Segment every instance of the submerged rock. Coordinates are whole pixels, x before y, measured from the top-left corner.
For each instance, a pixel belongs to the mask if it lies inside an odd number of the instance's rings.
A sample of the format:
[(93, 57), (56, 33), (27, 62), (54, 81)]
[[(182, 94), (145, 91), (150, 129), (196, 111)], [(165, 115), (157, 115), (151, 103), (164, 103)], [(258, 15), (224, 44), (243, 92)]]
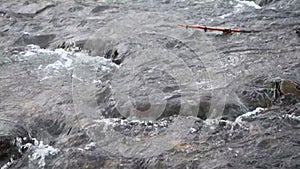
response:
[(27, 4), (25, 3), (24, 5), (20, 6), (15, 6), (13, 10), (12, 11), (16, 14), (18, 14), (26, 16), (33, 17), (41, 12), (42, 12), (48, 8), (56, 6), (52, 3), (44, 3), (40, 2), (42, 3), (31, 3)]
[(55, 34), (41, 34), (43, 35), (37, 34), (38, 35), (30, 34), (25, 34), (18, 38), (13, 45), (18, 46), (25, 46), (31, 44), (38, 45), (42, 48), (47, 48), (51, 42), (56, 36)]
[(276, 2), (276, 0), (256, 0), (255, 2), (260, 6), (265, 6), (272, 3)]
[(99, 5), (97, 6), (93, 9), (92, 10), (91, 12), (94, 13), (103, 12), (103, 11), (115, 8), (119, 8), (116, 6), (103, 5)]
[(12, 121), (7, 120), (3, 119), (0, 119), (0, 165), (3, 166), (8, 162), (12, 162), (11, 161), (20, 159), (25, 151), (28, 149), (22, 146), (28, 143), (32, 143), (33, 142), (30, 137), (28, 131), (21, 125), (20, 121), (19, 124)]

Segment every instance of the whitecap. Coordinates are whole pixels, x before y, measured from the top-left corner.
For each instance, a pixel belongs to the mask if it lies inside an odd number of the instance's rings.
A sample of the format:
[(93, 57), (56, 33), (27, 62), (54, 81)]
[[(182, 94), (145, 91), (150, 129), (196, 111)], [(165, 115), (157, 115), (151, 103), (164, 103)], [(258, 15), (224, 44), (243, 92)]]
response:
[(253, 1), (238, 0), (237, 0), (237, 2), (248, 6), (250, 7), (254, 7), (256, 9), (261, 9), (261, 6), (260, 6)]
[[(39, 167), (40, 168), (44, 168), (46, 164), (45, 160), (47, 156), (55, 155), (58, 154), (59, 150), (60, 149), (58, 149), (46, 144), (43, 144), (43, 141), (38, 141), (33, 145), (32, 144), (31, 149), (33, 153), (30, 155), (29, 156), (29, 160), (33, 162), (36, 162), (36, 160)], [(31, 146), (27, 144), (26, 146)]]

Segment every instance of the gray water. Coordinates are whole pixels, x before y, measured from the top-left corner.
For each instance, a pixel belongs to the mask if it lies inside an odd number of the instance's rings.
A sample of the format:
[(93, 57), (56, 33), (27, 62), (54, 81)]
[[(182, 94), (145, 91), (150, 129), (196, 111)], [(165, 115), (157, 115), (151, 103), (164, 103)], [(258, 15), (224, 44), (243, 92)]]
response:
[[(274, 100), (274, 81), (289, 80), (299, 83), (299, 10), (300, 4), (297, 0), (259, 1), (218, 0), (188, 1), (183, 0), (145, 1), (92, 1), (88, 0), (60, 1), (2, 1), (0, 8), (0, 96), (0, 167), (5, 168), (208, 168), (300, 168), (299, 123), (299, 99), (297, 95), (286, 95)], [(181, 23), (259, 31), (255, 33), (233, 33), (226, 36), (221, 32), (187, 29), (177, 26)]]

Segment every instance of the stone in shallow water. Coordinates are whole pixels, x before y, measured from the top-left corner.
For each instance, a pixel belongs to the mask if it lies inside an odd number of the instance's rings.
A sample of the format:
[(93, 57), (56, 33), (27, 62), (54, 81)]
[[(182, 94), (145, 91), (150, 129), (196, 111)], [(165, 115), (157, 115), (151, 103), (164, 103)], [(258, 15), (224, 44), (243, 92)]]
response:
[(260, 6), (265, 6), (276, 1), (277, 0), (256, 0), (255, 2)]
[(16, 133), (11, 133), (11, 135), (1, 135), (0, 138), (0, 166), (4, 167), (5, 163), (21, 158), (23, 154), (27, 149), (28, 148), (24, 147), (22, 146), (28, 143), (32, 143), (32, 140), (27, 138), (29, 138), (28, 134), (26, 137), (18, 137), (18, 134)]
[[(11, 144), (11, 140), (7, 139), (1, 139), (0, 142), (0, 160), (2, 161), (6, 161), (10, 158), (11, 154), (14, 154), (11, 152), (15, 152), (17, 155), (19, 153), (16, 153), (17, 152), (17, 148), (15, 147)], [(0, 165), (2, 165), (1, 162)]]
[(118, 8), (114, 6), (104, 5), (99, 5), (97, 6), (90, 12), (95, 13), (102, 12), (109, 9), (114, 8)]
[(19, 39), (18, 38), (14, 44), (16, 46), (23, 46), (31, 44), (38, 45), (42, 48), (47, 48), (49, 44), (56, 36), (55, 34), (50, 34), (36, 35), (28, 34), (24, 34)]

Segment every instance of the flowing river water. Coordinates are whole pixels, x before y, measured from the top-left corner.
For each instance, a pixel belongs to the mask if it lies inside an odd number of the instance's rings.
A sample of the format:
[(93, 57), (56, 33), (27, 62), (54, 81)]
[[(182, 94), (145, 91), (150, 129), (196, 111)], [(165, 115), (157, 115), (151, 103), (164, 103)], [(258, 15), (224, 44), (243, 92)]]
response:
[[(238, 0), (163, 0), (159, 1), (133, 0), (108, 1), (86, 0), (54, 0), (50, 1), (36, 0), (2, 0), (0, 6), (0, 168), (13, 168), (172, 168), (288, 168), (293, 169), (300, 168), (300, 139), (299, 135), (300, 121), (299, 87), (300, 59), (299, 55), (300, 45), (300, 0), (258, 0), (254, 1)], [(252, 33), (239, 33), (225, 34), (215, 31), (208, 31), (179, 27), (178, 24), (201, 25), (249, 30), (256, 30)], [(282, 84), (291, 81), (291, 92), (277, 97), (276, 84)]]

